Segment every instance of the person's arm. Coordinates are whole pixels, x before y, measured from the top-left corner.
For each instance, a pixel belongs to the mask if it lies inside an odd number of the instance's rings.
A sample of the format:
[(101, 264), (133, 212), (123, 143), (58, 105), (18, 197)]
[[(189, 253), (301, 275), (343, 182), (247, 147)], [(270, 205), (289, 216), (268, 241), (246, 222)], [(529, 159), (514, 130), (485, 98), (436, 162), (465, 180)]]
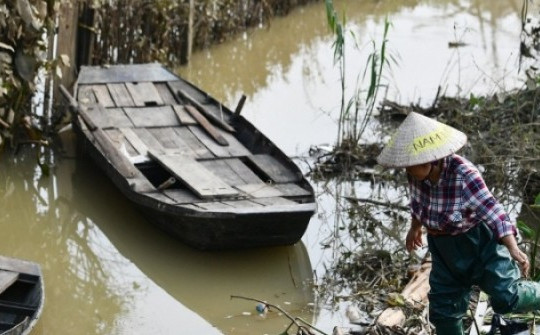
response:
[(485, 184), (483, 179), (478, 171), (471, 171), (464, 176), (463, 189), (462, 196), (465, 202), (464, 204), (466, 208), (473, 211), (476, 217), (476, 220), (481, 221), (486, 223), (494, 233), (498, 241), (507, 235), (517, 235), (517, 230), (515, 224), (511, 221), (508, 215), (502, 206), (491, 193)]
[(529, 261), (527, 255), (520, 250), (517, 244), (516, 239), (514, 235), (506, 235), (499, 241), (506, 246), (510, 253), (512, 257), (519, 265), (521, 269), (523, 276), (527, 277), (529, 270), (530, 266)]
[(487, 224), (494, 233), (499, 242), (506, 246), (509, 251), (511, 256), (519, 265), (524, 276), (528, 275), (530, 265), (527, 256), (519, 248), (515, 237), (517, 230), (515, 226), (512, 222), (500, 203), (498, 203), (485, 184), (483, 179), (478, 172), (474, 173), (469, 173), (466, 177), (464, 185), (464, 196), (467, 200), (467, 207), (473, 210), (479, 218)]
[(417, 220), (413, 215), (411, 226), (407, 234), (406, 241), (406, 247), (409, 252), (423, 246), (422, 237), (422, 226), (419, 220)]

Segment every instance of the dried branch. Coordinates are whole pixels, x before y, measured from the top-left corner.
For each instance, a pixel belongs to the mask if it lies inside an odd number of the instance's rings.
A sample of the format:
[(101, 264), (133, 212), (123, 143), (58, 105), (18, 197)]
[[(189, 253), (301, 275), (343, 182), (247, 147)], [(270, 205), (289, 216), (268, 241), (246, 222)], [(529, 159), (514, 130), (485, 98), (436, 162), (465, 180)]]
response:
[(314, 334), (308, 329), (299, 323), (301, 323), (305, 325), (323, 335), (328, 335), (328, 334), (319, 329), (315, 327), (311, 324), (301, 318), (292, 316), (286, 311), (280, 307), (276, 305), (258, 299), (247, 297), (235, 295), (231, 295), (231, 299), (236, 298), (241, 299), (258, 302), (265, 305), (265, 308), (269, 308), (271, 307), (279, 311), (284, 315), (291, 321), (291, 325), (293, 324), (297, 326), (299, 330), (303, 330), (307, 334)]

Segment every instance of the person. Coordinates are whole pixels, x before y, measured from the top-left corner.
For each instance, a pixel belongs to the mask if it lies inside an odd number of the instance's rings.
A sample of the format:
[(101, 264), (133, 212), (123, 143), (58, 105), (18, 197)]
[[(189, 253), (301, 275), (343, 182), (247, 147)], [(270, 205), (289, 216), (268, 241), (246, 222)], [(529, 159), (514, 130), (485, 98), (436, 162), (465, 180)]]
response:
[(540, 309), (540, 284), (522, 279), (527, 276), (530, 267), (528, 257), (519, 249), (516, 238), (517, 229), (501, 205), (490, 192), (477, 168), (465, 158), (455, 153), (467, 143), (467, 136), (459, 130), (412, 111), (401, 124), (377, 158), (378, 164), (389, 167), (406, 169), (410, 193), (411, 226), (406, 236), (406, 247), (409, 252), (422, 246), (423, 226), (427, 234), (428, 249), (432, 258), (432, 267), (429, 278), (430, 290), (428, 294), (430, 319), (439, 335), (454, 334), (463, 334), (462, 319), (467, 310), (472, 286), (476, 285), (489, 295), (492, 308), (496, 313), (525, 312)]

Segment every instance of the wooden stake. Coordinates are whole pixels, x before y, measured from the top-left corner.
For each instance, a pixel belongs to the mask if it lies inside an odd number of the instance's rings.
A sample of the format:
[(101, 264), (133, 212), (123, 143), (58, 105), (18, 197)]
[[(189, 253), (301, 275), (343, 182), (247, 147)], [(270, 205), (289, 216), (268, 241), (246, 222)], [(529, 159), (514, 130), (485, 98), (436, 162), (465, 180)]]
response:
[(246, 95), (245, 97), (244, 93), (239, 101), (234, 113), (235, 116), (239, 116), (243, 108), (246, 99)]

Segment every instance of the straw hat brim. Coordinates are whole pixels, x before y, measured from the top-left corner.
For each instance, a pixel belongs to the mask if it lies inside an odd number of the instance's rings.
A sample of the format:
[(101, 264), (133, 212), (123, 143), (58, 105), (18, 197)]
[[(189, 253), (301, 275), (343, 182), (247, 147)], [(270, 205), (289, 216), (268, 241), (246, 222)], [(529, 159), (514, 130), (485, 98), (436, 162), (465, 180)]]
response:
[(454, 128), (432, 119), (417, 113), (411, 112), (399, 127), (381, 153), (377, 158), (377, 162), (381, 165), (388, 167), (407, 167), (432, 162), (452, 154), (456, 152), (466, 144), (467, 140), (467, 136), (462, 132)]

